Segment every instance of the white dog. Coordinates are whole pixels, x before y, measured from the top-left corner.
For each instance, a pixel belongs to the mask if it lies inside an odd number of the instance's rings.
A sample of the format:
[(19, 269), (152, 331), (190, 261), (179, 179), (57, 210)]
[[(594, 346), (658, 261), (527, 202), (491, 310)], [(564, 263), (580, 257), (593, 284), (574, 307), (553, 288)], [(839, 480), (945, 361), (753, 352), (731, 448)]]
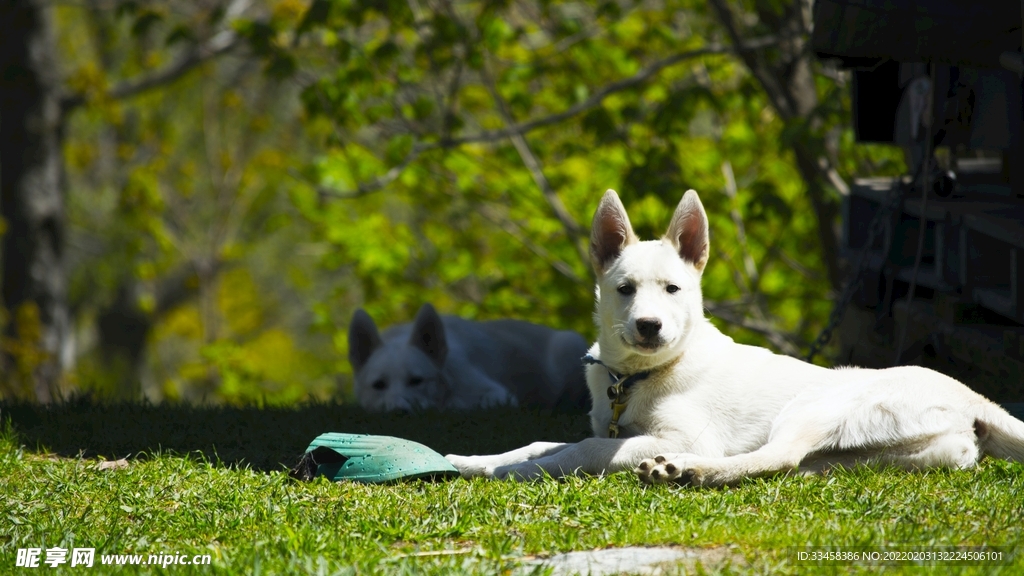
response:
[(584, 411), (588, 405), (588, 395), (580, 359), (586, 351), (586, 341), (578, 334), (515, 320), (475, 322), (452, 316), (440, 316), (430, 304), (423, 304), (413, 323), (391, 327), (381, 336), (370, 316), (360, 308), (355, 312), (349, 331), (349, 358), (355, 372), (355, 391), (358, 402), (366, 409), (378, 411), (429, 408), (464, 409), (503, 405), (514, 405)]
[(709, 253), (708, 219), (695, 191), (685, 193), (662, 240), (639, 242), (618, 197), (611, 189), (604, 196), (593, 219), (590, 256), (598, 279), (596, 319), (600, 336), (590, 351), (594, 363), (587, 368), (587, 380), (594, 402), (591, 414), (594, 437), (575, 444), (538, 443), (497, 456), (447, 456), (463, 475), (523, 479), (579, 473), (598, 474), (634, 469), (643, 482), (673, 482), (705, 486), (729, 485), (745, 478), (792, 470), (822, 471), (836, 465), (851, 466), (861, 462), (888, 464), (912, 470), (934, 467), (968, 468), (986, 454), (1024, 462), (1024, 424), (990, 401), (950, 377), (914, 365), (887, 369), (826, 369), (756, 347), (738, 344), (720, 332), (704, 317), (700, 281)]

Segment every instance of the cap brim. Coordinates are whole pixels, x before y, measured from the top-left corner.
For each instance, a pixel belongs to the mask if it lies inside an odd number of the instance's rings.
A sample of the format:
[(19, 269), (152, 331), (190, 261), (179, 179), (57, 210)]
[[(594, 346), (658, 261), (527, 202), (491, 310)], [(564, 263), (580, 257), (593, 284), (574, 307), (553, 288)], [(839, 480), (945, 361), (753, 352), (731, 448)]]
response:
[(324, 476), (332, 480), (347, 480), (368, 483), (381, 483), (407, 479), (456, 477), (460, 474), (442, 455), (421, 444), (396, 437), (339, 433), (325, 433), (314, 439), (307, 449), (305, 458), (310, 456), (316, 465), (315, 476)]

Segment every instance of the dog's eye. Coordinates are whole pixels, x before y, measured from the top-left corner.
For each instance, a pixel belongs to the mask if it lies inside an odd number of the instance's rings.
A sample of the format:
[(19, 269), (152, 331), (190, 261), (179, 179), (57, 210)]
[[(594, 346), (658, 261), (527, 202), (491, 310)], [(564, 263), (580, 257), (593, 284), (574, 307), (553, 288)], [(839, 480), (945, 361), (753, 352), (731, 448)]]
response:
[(380, 379), (373, 382), (372, 388), (376, 390), (384, 390), (387, 388), (387, 384), (385, 380)]
[(627, 296), (635, 294), (636, 290), (634, 286), (628, 284), (624, 284), (617, 288), (617, 292), (622, 295)]
[(420, 385), (423, 381), (423, 377), (417, 377), (409, 377), (407, 381), (407, 386), (414, 387)]
[(681, 289), (677, 286), (672, 284), (668, 284), (666, 288), (666, 291), (671, 294), (671, 293), (675, 293), (679, 291)]

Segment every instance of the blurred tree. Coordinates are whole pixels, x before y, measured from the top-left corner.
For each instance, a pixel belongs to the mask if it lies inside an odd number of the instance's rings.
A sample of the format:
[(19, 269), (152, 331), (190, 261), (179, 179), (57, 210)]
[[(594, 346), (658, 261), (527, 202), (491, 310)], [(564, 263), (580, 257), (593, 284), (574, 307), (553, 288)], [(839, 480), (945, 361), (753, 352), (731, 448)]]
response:
[[(126, 398), (137, 398), (148, 375), (150, 397), (198, 397), (259, 400), (300, 399), (316, 389), (309, 382), (330, 383), (331, 359), (317, 360), (298, 347), (303, 321), (291, 309), (273, 314), (278, 298), (292, 297), (277, 271), (265, 269), (288, 257), (278, 252), (271, 263), (258, 262), (280, 243), (302, 238), (286, 229), (289, 205), (280, 189), (288, 155), (302, 149), (292, 143), (295, 94), (289, 87), (260, 79), (256, 62), (243, 56), (217, 66), (213, 63), (239, 46), (234, 24), (244, 13), (257, 22), (269, 12), (290, 9), (285, 2), (254, 3), (244, 0), (193, 2), (170, 0), (89, 2), (54, 7), (42, 2), (6, 2), (0, 5), (3, 43), (3, 160), (4, 272), (4, 301), (11, 310), (1, 340), (3, 394), (24, 395), (26, 385), (42, 400), (77, 387)], [(243, 310), (221, 280), (224, 271), (243, 263), (249, 271), (229, 282), (233, 290), (273, 284), (276, 294), (250, 299)], [(195, 338), (177, 338), (183, 317), (201, 328)], [(184, 346), (187, 356), (164, 365), (167, 349)], [(155, 330), (162, 342), (161, 353), (149, 357)], [(78, 347), (75, 351), (68, 308), (69, 289)], [(245, 382), (225, 393), (225, 377), (236, 383), (241, 369)], [(309, 283), (291, 269), (286, 277), (303, 286)], [(245, 359), (255, 354), (271, 360), (253, 364)], [(78, 356), (70, 381), (62, 378)], [(308, 382), (291, 384), (288, 378), (306, 376)], [(268, 341), (282, 349), (267, 355)], [(71, 170), (65, 179), (63, 151)], [(259, 318), (258, 322), (239, 322), (237, 317)]]
[[(333, 361), (328, 354), (310, 355), (319, 338), (306, 334), (309, 310), (295, 294), (309, 284), (294, 251), (304, 234), (291, 226), (290, 205), (284, 192), (285, 169), (301, 151), (293, 87), (258, 75), (259, 63), (237, 48), (237, 18), (249, 14), (257, 22), (282, 5), (236, 1), (225, 3), (159, 2), (121, 5), (121, 9), (68, 7), (64, 12), (64, 52), (75, 55), (71, 82), (80, 87), (82, 109), (69, 125), (68, 153), (72, 188), (70, 257), (74, 266), (71, 294), (80, 332), (85, 335), (76, 376), (81, 387), (119, 397), (221, 401), (291, 401), (331, 392)], [(280, 252), (290, 242), (291, 255)]]
[(2, 240), (0, 255), (2, 294), (0, 301), (0, 383), (11, 394), (32, 396), (43, 403), (51, 400), (69, 358), (70, 320), (66, 297), (67, 285), (63, 259), (64, 229), (64, 204), (60, 142), (60, 88), (56, 70), (57, 56), (46, 2), (30, 0), (3, 0), (0, 4), (0, 233)]
[[(57, 391), (74, 354), (67, 298), (68, 282), (64, 259), (65, 223), (65, 199), (62, 150), (64, 127), (68, 114), (91, 99), (120, 100), (168, 84), (207, 59), (229, 50), (235, 43), (235, 34), (228, 29), (204, 43), (197, 40), (192, 29), (177, 27), (169, 38), (188, 44), (174, 64), (153, 74), (148, 73), (107, 89), (106, 78), (91, 85), (62, 85), (62, 64), (53, 35), (52, 8), (46, 1), (13, 0), (0, 3), (0, 64), (3, 85), (0, 94), (0, 142), (2, 209), (4, 239), (2, 254), (3, 305), (12, 317), (6, 324), (0, 366), (18, 367), (3, 371), (15, 376), (7, 378), (8, 393), (22, 393), (28, 379), (37, 400), (48, 401)], [(116, 2), (115, 10), (140, 12), (134, 23), (135, 32), (152, 25), (160, 8), (138, 10), (136, 1)], [(22, 322), (38, 323), (38, 329), (18, 325)], [(89, 3), (95, 14), (99, 3)]]
[[(83, 269), (77, 261), (72, 297), (78, 317), (93, 304), (101, 303), (95, 321), (99, 358), (116, 384), (106, 391), (127, 399), (138, 396), (144, 368), (145, 348), (154, 322), (177, 306), (197, 296), (198, 279), (208, 283), (221, 267), (216, 254), (201, 254), (151, 278), (152, 286), (141, 285), (138, 254), (148, 235), (162, 233), (157, 223), (161, 217), (153, 212), (166, 207), (158, 191), (150, 188), (153, 182), (132, 169), (139, 152), (145, 153), (146, 139), (153, 139), (140, 115), (120, 102), (142, 97), (152, 90), (162, 91), (156, 101), (174, 99), (178, 83), (187, 80), (186, 75), (237, 47), (237, 37), (224, 20), (226, 14), (242, 10), (247, 2), (184, 3), (168, 1), (142, 4), (126, 1), (108, 5), (93, 0), (81, 8), (65, 10), (63, 24), (78, 42), (65, 39), (65, 51), (69, 56), (71, 90), (62, 103), (65, 115), (84, 107), (85, 113), (102, 118), (99, 130), (74, 130), (67, 148), (73, 153), (72, 170), (75, 175), (102, 156), (104, 177), (119, 180), (122, 188), (118, 214), (128, 225), (119, 228), (104, 220), (105, 240), (123, 244), (105, 247), (102, 254), (122, 260), (113, 266)], [(73, 175), (73, 209), (83, 196), (88, 210), (97, 212), (99, 190), (93, 190)], [(173, 147), (172, 132), (160, 144)], [(84, 281), (90, 287), (86, 293), (80, 288)], [(102, 211), (89, 217), (94, 223)], [(75, 224), (83, 223), (83, 218), (73, 218)], [(115, 184), (106, 180), (100, 187)]]

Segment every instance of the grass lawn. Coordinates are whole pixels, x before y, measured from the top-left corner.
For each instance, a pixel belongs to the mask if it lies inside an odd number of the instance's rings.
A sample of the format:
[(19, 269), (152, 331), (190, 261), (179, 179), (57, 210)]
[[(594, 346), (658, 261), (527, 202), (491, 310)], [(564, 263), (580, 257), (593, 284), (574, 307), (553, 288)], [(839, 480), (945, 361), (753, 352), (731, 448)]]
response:
[[(422, 442), (441, 452), (482, 453), (513, 448), (537, 439), (577, 441), (587, 435), (587, 417), (501, 409), (455, 415), (370, 416), (347, 406), (316, 405), (293, 409), (159, 407), (78, 402), (48, 408), (0, 402), (0, 573), (33, 573), (14, 566), (17, 548), (94, 547), (97, 565), (101, 554), (211, 554), (212, 566), (60, 568), (73, 573), (193, 572), (198, 573), (529, 573), (531, 559), (569, 551), (635, 545), (660, 545), (724, 551), (727, 562), (708, 567), (710, 572), (783, 574), (870, 572), (878, 569), (849, 563), (825, 567), (796, 563), (794, 546), (952, 545), (1005, 547), (1006, 565), (888, 567), (889, 571), (920, 573), (1024, 574), (1024, 465), (986, 459), (977, 470), (914, 474), (862, 468), (821, 477), (780, 477), (750, 481), (730, 490), (701, 490), (643, 486), (630, 474), (520, 484), (483, 481), (412, 482), (387, 485), (291, 481), (285, 472), (313, 437), (325, 431), (389, 434)], [(97, 457), (129, 459), (127, 468), (97, 470)], [(45, 565), (35, 571), (54, 572)]]

